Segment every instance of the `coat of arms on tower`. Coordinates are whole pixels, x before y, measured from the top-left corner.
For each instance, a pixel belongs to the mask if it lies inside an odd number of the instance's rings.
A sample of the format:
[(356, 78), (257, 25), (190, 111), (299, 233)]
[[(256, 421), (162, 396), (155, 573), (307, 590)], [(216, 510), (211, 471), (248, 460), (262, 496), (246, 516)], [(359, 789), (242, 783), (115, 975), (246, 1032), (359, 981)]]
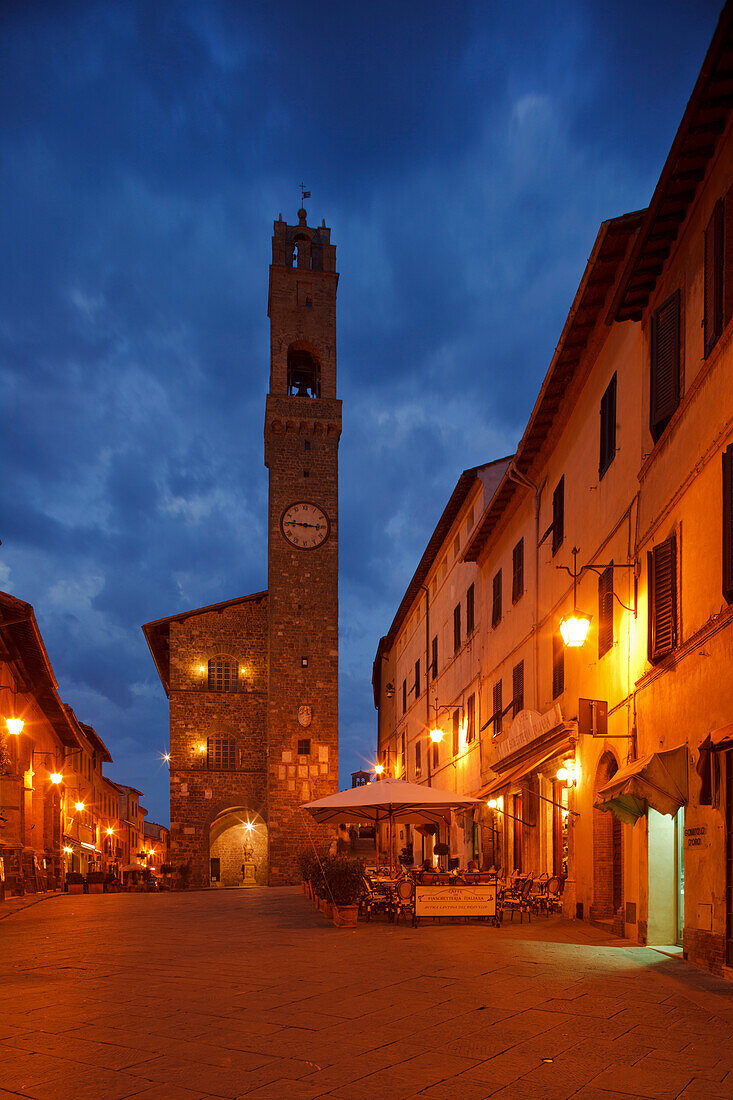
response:
[(312, 707), (305, 705), (301, 705), (298, 710), (298, 718), (299, 724), (303, 727), (307, 727), (311, 724), (312, 716)]

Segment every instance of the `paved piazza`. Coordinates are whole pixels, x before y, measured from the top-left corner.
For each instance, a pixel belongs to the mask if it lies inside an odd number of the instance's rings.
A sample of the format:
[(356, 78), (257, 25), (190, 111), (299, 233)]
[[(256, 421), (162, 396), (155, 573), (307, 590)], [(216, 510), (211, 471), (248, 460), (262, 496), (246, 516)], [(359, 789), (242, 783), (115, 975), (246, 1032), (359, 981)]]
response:
[(578, 1097), (601, 1100), (623, 1097), (733, 1097), (733, 987), (657, 953), (603, 937), (588, 927), (552, 918), (495, 929), (479, 925), (391, 926), (380, 922), (345, 931), (327, 924), (298, 890), (269, 890), (55, 897), (0, 918), (0, 1096), (101, 1100), (136, 1096), (159, 1100), (248, 1096), (279, 1100), (405, 1098), (476, 1100), (485, 1097)]

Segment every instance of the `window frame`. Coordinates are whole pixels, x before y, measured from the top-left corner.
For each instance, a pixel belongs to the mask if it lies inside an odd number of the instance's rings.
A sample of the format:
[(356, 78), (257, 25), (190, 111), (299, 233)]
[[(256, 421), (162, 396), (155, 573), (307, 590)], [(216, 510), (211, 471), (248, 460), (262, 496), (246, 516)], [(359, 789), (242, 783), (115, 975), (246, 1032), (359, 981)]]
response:
[(522, 659), (513, 667), (512, 674), (512, 717), (515, 718), (520, 711), (524, 708), (524, 660)]
[[(663, 434), (669, 422), (679, 406), (681, 394), (681, 292), (679, 287), (653, 311), (651, 321), (650, 344), (650, 410), (649, 425), (652, 438), (656, 444)], [(671, 362), (661, 358), (669, 339)], [(671, 337), (664, 331), (668, 325), (671, 330)], [(665, 383), (668, 391), (665, 395), (664, 390)]]
[(475, 584), (473, 581), (469, 586), (466, 592), (466, 634), (468, 638), (475, 629)]
[(553, 493), (552, 503), (553, 511), (553, 516), (551, 528), (552, 534), (551, 547), (552, 545), (552, 556), (554, 557), (564, 542), (565, 533), (564, 526), (564, 473), (557, 483)]
[(454, 654), (456, 654), (460, 651), (462, 642), (461, 639), (461, 606), (460, 602), (454, 607), (453, 617), (454, 635)]
[(522, 536), (515, 545), (512, 552), (512, 603), (515, 605), (524, 594), (524, 539)]
[[(674, 534), (647, 552), (648, 608), (648, 658), (651, 664), (659, 663), (677, 648), (678, 640), (677, 559), (677, 540)], [(664, 634), (660, 629), (660, 619), (664, 616), (670, 622)], [(667, 593), (658, 591), (664, 583), (668, 589)], [(662, 596), (667, 597), (662, 604)]]
[(502, 569), (498, 568), (492, 579), (492, 613), (491, 622), (494, 629), (498, 626), (502, 618), (502, 594), (503, 586)]
[(206, 758), (208, 771), (236, 771), (236, 739), (222, 735), (214, 735), (207, 738), (207, 751)]
[(554, 701), (563, 694), (565, 687), (565, 646), (561, 635), (558, 631), (552, 634), (552, 697)]
[(613, 563), (610, 563), (598, 576), (598, 655), (599, 659), (612, 649), (614, 644), (614, 576)]

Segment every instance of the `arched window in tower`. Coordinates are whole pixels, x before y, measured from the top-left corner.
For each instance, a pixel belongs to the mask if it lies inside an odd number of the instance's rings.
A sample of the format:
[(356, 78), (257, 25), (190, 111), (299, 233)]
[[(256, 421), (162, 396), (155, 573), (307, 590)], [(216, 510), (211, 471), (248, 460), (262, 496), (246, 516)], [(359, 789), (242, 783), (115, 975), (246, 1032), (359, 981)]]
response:
[(236, 744), (235, 739), (221, 736), (214, 736), (207, 739), (207, 770), (234, 770), (236, 766)]
[(298, 267), (298, 244), (296, 240), (293, 248), (292, 259), (292, 267)]
[(316, 398), (320, 397), (320, 364), (314, 353), (306, 348), (296, 345), (292, 345), (288, 350), (287, 364), (288, 378), (288, 395)]
[(218, 655), (208, 660), (208, 687), (209, 691), (226, 692), (238, 690), (238, 661), (226, 655)]

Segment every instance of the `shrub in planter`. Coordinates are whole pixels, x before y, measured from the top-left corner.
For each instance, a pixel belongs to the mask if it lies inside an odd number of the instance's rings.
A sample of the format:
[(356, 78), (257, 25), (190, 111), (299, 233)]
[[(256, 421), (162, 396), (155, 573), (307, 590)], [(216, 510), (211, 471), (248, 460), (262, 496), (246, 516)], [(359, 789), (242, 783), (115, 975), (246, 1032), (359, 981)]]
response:
[(359, 902), (364, 892), (364, 885), (362, 871), (359, 864), (347, 858), (337, 856), (329, 860), (325, 870), (325, 876), (328, 888), (328, 896), (333, 899), (334, 911), (334, 923), (338, 926), (354, 926), (357, 922)]
[(87, 876), (88, 893), (100, 893), (104, 892), (104, 886), (107, 876), (105, 872), (101, 871), (90, 871)]
[(84, 892), (85, 886), (85, 879), (83, 875), (77, 872), (68, 872), (66, 878), (67, 889), (69, 894), (80, 894)]

